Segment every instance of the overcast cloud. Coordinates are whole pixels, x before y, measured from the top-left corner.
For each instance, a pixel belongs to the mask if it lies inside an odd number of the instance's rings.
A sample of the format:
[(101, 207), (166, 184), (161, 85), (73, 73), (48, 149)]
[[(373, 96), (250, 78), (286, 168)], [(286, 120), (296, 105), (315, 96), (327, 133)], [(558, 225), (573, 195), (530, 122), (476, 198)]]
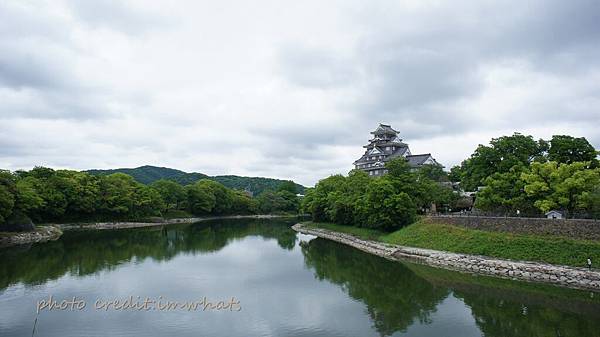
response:
[(131, 167), (149, 164), (211, 174), (233, 174), (293, 179), (308, 186), (333, 173), (347, 173), (378, 122), (390, 123), (410, 145), (413, 153), (429, 152), (448, 168), (470, 155), (478, 144), (516, 131), (542, 138), (561, 133), (585, 137), (600, 149), (600, 1), (595, 1), (310, 1), (24, 1), (0, 1), (0, 168), (25, 170), (37, 165), (77, 169)]

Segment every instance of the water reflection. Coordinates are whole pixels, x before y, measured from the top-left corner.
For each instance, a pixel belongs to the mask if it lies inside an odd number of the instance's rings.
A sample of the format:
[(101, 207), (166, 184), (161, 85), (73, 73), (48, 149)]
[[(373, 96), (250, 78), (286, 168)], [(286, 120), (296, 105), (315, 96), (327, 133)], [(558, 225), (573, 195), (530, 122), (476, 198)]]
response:
[[(51, 293), (58, 296), (79, 294), (89, 300), (99, 296), (123, 296), (131, 294), (158, 294), (181, 299), (209, 294), (223, 296), (236, 294), (246, 308), (238, 316), (212, 315), (200, 320), (194, 313), (102, 313), (102, 320), (92, 313), (48, 313), (42, 324), (46, 336), (125, 335), (129, 334), (155, 336), (170, 334), (183, 336), (208, 335), (235, 336), (482, 336), (600, 336), (600, 296), (591, 297), (588, 292), (467, 275), (418, 265), (393, 262), (324, 239), (308, 239), (290, 229), (294, 219), (273, 221), (259, 220), (232, 220), (128, 230), (67, 232), (59, 241), (0, 251), (0, 335), (19, 336), (31, 335), (30, 324), (35, 316), (31, 309), (36, 300)], [(133, 331), (129, 323), (133, 321), (139, 323)]]
[(17, 282), (33, 285), (56, 279), (67, 273), (78, 276), (85, 276), (104, 270), (110, 270), (121, 264), (132, 260), (141, 261), (148, 258), (157, 261), (168, 261), (179, 254), (188, 253), (206, 253), (219, 251), (231, 241), (253, 235), (276, 239), (279, 246), (287, 250), (293, 249), (296, 241), (296, 233), (288, 227), (295, 222), (291, 220), (281, 220), (274, 222), (251, 220), (223, 220), (218, 222), (214, 221), (192, 225), (186, 224), (149, 228), (94, 231), (67, 231), (61, 239), (42, 244), (25, 245), (16, 248), (0, 249), (0, 290)]
[(330, 241), (322, 239), (317, 239), (301, 245), (307, 266), (313, 268), (318, 279), (332, 282), (339, 285), (353, 298), (361, 301), (367, 305), (367, 312), (373, 321), (374, 327), (381, 335), (389, 335), (397, 331), (404, 331), (416, 320), (426, 324), (431, 322), (430, 316), (440, 302), (448, 296), (449, 290), (444, 287), (436, 287), (400, 264), (367, 254), (355, 249), (340, 245), (335, 245), (334, 250)]

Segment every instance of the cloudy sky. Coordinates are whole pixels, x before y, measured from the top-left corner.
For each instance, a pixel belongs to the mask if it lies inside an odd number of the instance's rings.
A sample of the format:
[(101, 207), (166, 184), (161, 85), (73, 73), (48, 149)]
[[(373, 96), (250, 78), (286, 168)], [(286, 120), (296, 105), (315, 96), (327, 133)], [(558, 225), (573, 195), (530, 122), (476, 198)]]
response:
[(333, 173), (347, 173), (378, 122), (392, 123), (415, 153), (429, 152), (448, 168), (470, 155), (477, 144), (517, 131), (542, 139), (558, 133), (585, 137), (600, 149), (600, 1), (595, 1), (330, 1), (58, 1), (0, 0), (0, 168), (25, 170), (37, 165), (76, 169), (132, 167), (148, 164), (211, 174), (233, 174), (293, 179), (308, 186)]

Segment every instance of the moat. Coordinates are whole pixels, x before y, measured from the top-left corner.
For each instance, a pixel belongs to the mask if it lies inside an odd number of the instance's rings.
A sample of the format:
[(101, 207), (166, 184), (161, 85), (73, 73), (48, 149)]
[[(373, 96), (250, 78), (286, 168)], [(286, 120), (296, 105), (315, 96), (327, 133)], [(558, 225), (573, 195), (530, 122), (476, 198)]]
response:
[[(335, 242), (297, 233), (291, 227), (297, 219), (238, 219), (133, 229), (66, 231), (60, 240), (0, 250), (0, 336), (202, 336), (579, 336), (600, 336), (600, 293), (581, 291), (459, 273), (408, 263), (390, 261)], [(241, 310), (107, 310), (94, 308), (95, 302), (130, 298), (160, 298), (184, 303), (205, 298), (213, 302), (235, 298)], [(58, 300), (76, 298), (88, 304), (83, 310), (42, 310), (36, 315), (37, 302), (50, 297)]]

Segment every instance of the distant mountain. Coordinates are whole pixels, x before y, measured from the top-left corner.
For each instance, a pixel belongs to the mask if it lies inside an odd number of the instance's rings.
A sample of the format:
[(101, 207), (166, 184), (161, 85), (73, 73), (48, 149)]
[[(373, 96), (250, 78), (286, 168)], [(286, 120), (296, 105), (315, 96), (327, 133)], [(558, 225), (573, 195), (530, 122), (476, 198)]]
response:
[[(93, 175), (109, 175), (115, 173), (124, 173), (132, 176), (137, 181), (144, 184), (149, 184), (160, 179), (169, 179), (185, 184), (191, 183), (204, 178), (208, 178), (208, 176), (200, 173), (188, 173), (179, 170), (163, 167), (157, 167), (148, 165), (135, 168), (123, 168), (102, 170), (96, 169), (86, 171)], [(188, 178), (188, 174), (193, 176)]]
[[(218, 182), (230, 188), (237, 189), (243, 189), (251, 191), (255, 196), (267, 189), (276, 190), (280, 184), (284, 182), (284, 180), (260, 177), (247, 177), (231, 175), (224, 175), (222, 176), (217, 176), (209, 177), (207, 178)], [(305, 187), (296, 183), (297, 192), (304, 195)]]
[[(229, 188), (251, 191), (255, 196), (267, 189), (276, 189), (284, 180), (270, 178), (256, 177), (246, 177), (233, 175), (211, 176), (196, 172), (190, 173), (170, 168), (145, 165), (137, 168), (124, 168), (100, 170), (101, 169), (94, 169), (85, 171), (93, 175), (109, 175), (115, 173), (124, 173), (130, 175), (137, 181), (144, 184), (149, 184), (160, 179), (166, 179), (175, 181), (183, 185), (187, 185), (195, 182), (201, 179), (208, 179), (219, 182)], [(305, 187), (297, 183), (298, 193), (304, 194)]]

